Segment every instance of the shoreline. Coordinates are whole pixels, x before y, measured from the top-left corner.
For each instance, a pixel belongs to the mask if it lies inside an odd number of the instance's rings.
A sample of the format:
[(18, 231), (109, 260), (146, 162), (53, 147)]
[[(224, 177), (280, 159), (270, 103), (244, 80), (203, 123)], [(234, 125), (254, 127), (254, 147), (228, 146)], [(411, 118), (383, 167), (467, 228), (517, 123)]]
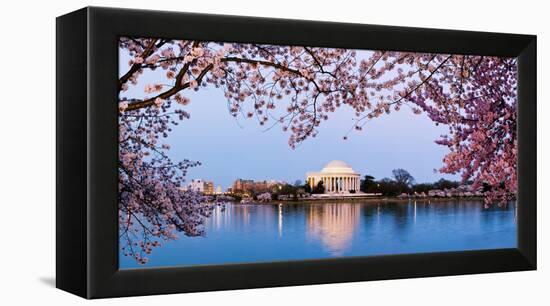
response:
[(306, 198), (287, 200), (273, 200), (266, 202), (253, 201), (249, 203), (241, 203), (237, 201), (231, 201), (232, 203), (240, 205), (248, 205), (252, 204), (257, 205), (273, 205), (278, 204), (282, 205), (287, 204), (319, 204), (341, 202), (341, 203), (352, 202), (374, 203), (381, 202), (395, 202), (404, 203), (414, 201), (414, 202), (429, 203), (443, 203), (453, 201), (477, 201), (484, 202), (484, 197), (451, 197), (447, 198), (435, 197), (418, 198), (410, 197), (405, 198), (399, 197), (374, 197), (353, 197), (347, 198), (343, 197), (327, 198)]

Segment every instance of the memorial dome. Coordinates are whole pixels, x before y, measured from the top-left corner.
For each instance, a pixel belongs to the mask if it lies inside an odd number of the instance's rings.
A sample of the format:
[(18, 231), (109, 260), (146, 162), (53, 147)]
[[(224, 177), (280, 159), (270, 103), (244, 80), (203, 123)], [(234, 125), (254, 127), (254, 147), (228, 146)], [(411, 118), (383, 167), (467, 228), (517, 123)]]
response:
[(349, 165), (344, 162), (340, 160), (334, 160), (325, 165), (325, 167), (320, 171), (323, 173), (346, 173), (355, 174), (355, 172)]

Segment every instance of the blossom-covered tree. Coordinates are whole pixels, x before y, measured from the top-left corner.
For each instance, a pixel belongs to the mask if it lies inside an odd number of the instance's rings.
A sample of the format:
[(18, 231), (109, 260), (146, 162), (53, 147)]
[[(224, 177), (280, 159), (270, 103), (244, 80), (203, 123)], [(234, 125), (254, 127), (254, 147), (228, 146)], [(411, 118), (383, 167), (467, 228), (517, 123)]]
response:
[(444, 164), (440, 171), (453, 174), (460, 173), (463, 181), (473, 181), (472, 188), (479, 189), (484, 184), (490, 187), (485, 196), (486, 206), (494, 202), (504, 203), (515, 195), (517, 188), (517, 108), (517, 67), (515, 58), (505, 58), (459, 55), (438, 55), (426, 63), (418, 63), (414, 66), (422, 67), (418, 74), (418, 79), (409, 81), (406, 87), (398, 92), (391, 103), (396, 110), (404, 103), (410, 103), (424, 111), (435, 124), (443, 124), (449, 128), (449, 135), (443, 135), (435, 143), (447, 146), (450, 151), (444, 158)]
[[(154, 39), (129, 38), (121, 37), (118, 48), (130, 58), (127, 71), (121, 73), (118, 81), (120, 121), (119, 203), (121, 240), (125, 242), (124, 252), (145, 264), (147, 254), (163, 239), (174, 239), (176, 231), (191, 235), (203, 235), (202, 227), (214, 204), (197, 192), (181, 189), (188, 169), (200, 163), (187, 160), (174, 162), (166, 155), (170, 145), (160, 143), (170, 132), (173, 126), (190, 117), (184, 108), (190, 102), (189, 93), (205, 87), (217, 88), (223, 92), (231, 115), (254, 119), (267, 129), (277, 126), (289, 134), (288, 144), (292, 148), (317, 135), (319, 126), (341, 107), (351, 107), (355, 112), (356, 122), (343, 136), (346, 140), (354, 130), (361, 130), (368, 121), (408, 105), (417, 114), (424, 112), (437, 124), (449, 126), (449, 134), (436, 141), (450, 149), (440, 171), (447, 173), (461, 173), (464, 180), (473, 180), (475, 188), (485, 183), (492, 187), (487, 202), (498, 198), (504, 200), (516, 191), (516, 70), (515, 59), (490, 57), (381, 51), (358, 51), (345, 49)], [(154, 83), (143, 85), (143, 94), (130, 96), (128, 89), (140, 85), (139, 81), (144, 72), (161, 70), (164, 76)]]
[(463, 181), (473, 180), (473, 188), (480, 188), (483, 183), (491, 187), (486, 194), (486, 205), (496, 201), (503, 204), (514, 195), (517, 189), (517, 72), (516, 59), (474, 56), (450, 56), (424, 85), (406, 98), (424, 110), (433, 121), (449, 127), (449, 134), (441, 137), (437, 142), (448, 147), (450, 151), (444, 158), (444, 165), (439, 171), (446, 173), (461, 173)]

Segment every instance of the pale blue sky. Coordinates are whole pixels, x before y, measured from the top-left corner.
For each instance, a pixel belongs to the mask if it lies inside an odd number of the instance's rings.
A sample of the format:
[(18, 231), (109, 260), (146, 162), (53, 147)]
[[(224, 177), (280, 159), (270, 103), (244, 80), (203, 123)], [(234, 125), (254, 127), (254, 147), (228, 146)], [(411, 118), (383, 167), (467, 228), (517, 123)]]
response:
[[(443, 175), (434, 171), (442, 166), (442, 159), (448, 149), (433, 142), (438, 136), (447, 132), (446, 126), (437, 126), (423, 114), (416, 115), (407, 107), (367, 123), (361, 131), (353, 131), (346, 141), (342, 138), (353, 124), (354, 114), (348, 106), (344, 105), (329, 115), (329, 120), (320, 124), (318, 137), (308, 139), (293, 151), (288, 145), (289, 134), (276, 127), (268, 131), (253, 119), (235, 118), (230, 115), (221, 89), (212, 88), (202, 89), (197, 92), (186, 91), (184, 94), (192, 100), (184, 109), (191, 114), (191, 118), (174, 127), (173, 131), (164, 142), (171, 145), (170, 156), (175, 160), (186, 159), (202, 161), (202, 165), (191, 169), (188, 174), (188, 179), (199, 178), (213, 181), (216, 186), (221, 185), (224, 190), (238, 178), (261, 180), (271, 179), (284, 180), (293, 183), (298, 179), (304, 181), (306, 171), (318, 171), (331, 160), (338, 159), (346, 162), (362, 175), (369, 174), (378, 179), (391, 176), (392, 169), (403, 168), (409, 171), (415, 178), (417, 182), (430, 182), (443, 178), (459, 180), (458, 176)], [(155, 72), (147, 73), (140, 77), (138, 86), (130, 88), (123, 96), (139, 98), (143, 97), (143, 85), (151, 83), (163, 83), (165, 71), (159, 69)], [(121, 53), (120, 74), (126, 73), (128, 67), (128, 56)]]

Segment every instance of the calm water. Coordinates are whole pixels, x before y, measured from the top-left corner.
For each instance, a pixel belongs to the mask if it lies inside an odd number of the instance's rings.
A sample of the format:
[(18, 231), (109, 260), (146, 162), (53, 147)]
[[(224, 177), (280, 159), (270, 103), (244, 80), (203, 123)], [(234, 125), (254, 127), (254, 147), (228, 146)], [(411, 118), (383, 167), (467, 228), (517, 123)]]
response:
[[(181, 237), (175, 241), (164, 242), (162, 247), (155, 248), (146, 267), (164, 266), (276, 261), (391, 254), (503, 248), (516, 247), (516, 234), (515, 203), (510, 203), (507, 207), (484, 209), (481, 202), (467, 201), (454, 202), (437, 202), (430, 204), (423, 202), (395, 203), (363, 203), (359, 202), (347, 203), (340, 202), (315, 204), (253, 205), (227, 204), (225, 209), (218, 208), (206, 224), (206, 237)], [(121, 256), (120, 268), (145, 267), (135, 263), (132, 259)]]

